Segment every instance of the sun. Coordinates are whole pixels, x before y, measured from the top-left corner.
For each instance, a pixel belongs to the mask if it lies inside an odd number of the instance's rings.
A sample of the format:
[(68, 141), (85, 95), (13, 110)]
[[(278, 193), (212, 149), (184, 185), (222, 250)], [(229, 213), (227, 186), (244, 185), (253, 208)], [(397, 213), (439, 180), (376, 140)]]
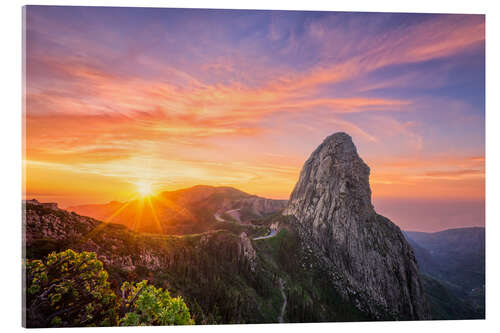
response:
[(137, 182), (136, 185), (138, 193), (143, 197), (149, 196), (153, 194), (152, 188), (152, 184), (150, 182), (144, 181), (140, 181), (142, 182)]

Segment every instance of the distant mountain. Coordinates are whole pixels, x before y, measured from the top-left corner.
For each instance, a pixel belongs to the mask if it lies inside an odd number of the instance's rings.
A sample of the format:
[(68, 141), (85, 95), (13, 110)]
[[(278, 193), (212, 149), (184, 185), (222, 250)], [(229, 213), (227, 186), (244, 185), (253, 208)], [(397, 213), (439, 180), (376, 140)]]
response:
[[(424, 283), (426, 291), (437, 307), (440, 319), (475, 318), (484, 318), (485, 304), (485, 229), (480, 227), (470, 227), (445, 230), (440, 232), (430, 233), (405, 231), (404, 233), (408, 241), (413, 247), (421, 273), (426, 275)], [(445, 310), (450, 306), (450, 302), (442, 303), (444, 299), (452, 300), (453, 311)], [(446, 298), (442, 293), (446, 293)]]
[[(217, 223), (217, 217), (223, 215), (228, 211), (232, 211), (238, 215), (227, 219), (237, 219), (237, 222), (244, 223), (270, 215), (284, 208), (286, 204), (286, 200), (276, 200), (263, 198), (243, 192), (231, 187), (218, 187), (199, 185), (190, 188), (173, 191), (166, 191), (154, 196), (127, 202), (111, 202), (107, 204), (94, 204), (69, 207), (68, 211), (73, 211), (81, 215), (89, 216), (103, 221), (122, 224), (135, 231), (166, 234), (189, 234), (202, 232), (215, 228)], [(223, 220), (222, 216), (219, 220)]]
[(404, 233), (408, 240), (414, 247), (416, 256), (422, 271), (438, 278), (446, 280), (455, 285), (466, 290), (481, 287), (485, 284), (485, 229), (478, 227), (465, 228), (451, 229), (434, 233), (415, 232), (405, 231)]

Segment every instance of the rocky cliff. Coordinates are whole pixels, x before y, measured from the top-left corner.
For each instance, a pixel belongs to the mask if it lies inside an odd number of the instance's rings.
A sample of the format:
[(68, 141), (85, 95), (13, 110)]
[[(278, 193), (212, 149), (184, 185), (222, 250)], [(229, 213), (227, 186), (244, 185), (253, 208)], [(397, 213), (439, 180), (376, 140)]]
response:
[(370, 169), (359, 156), (350, 136), (344, 133), (335, 133), (327, 138), (312, 154), (303, 167), (298, 181), (291, 195), (288, 205), (283, 214), (289, 217), (293, 226), (298, 232), (302, 246), (320, 260), (322, 266), (328, 269), (329, 278), (345, 298), (356, 304), (359, 309), (372, 315), (376, 318), (405, 320), (429, 318), (429, 311), (418, 274), (418, 268), (412, 248), (407, 242), (399, 228), (388, 219), (376, 213), (371, 202), (371, 190), (369, 184)]

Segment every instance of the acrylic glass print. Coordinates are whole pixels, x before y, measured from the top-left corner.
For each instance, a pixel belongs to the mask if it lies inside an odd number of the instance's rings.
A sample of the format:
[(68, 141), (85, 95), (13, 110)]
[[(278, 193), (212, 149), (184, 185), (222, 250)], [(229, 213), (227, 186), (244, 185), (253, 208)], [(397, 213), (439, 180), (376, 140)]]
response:
[(30, 327), (218, 324), (454, 319), (482, 319), (485, 315), (484, 191), (485, 187), (485, 50), (484, 15), (468, 15), (138, 8), (28, 6), (24, 8), (24, 149), (23, 153), (24, 325)]

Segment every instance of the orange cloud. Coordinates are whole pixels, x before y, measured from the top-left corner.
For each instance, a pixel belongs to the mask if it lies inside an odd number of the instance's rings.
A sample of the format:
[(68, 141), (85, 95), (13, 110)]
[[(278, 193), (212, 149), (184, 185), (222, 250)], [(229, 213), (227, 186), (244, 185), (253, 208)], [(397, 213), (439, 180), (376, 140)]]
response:
[(485, 193), (485, 172), (484, 157), (454, 155), (442, 156), (432, 156), (426, 155), (419, 158), (414, 157), (400, 158), (388, 158), (371, 160), (371, 180), (374, 196), (381, 198), (394, 198), (398, 197), (421, 198), (449, 198), (472, 199), (484, 199)]
[[(233, 74), (241, 71), (237, 64), (223, 58), (208, 61), (189, 73), (146, 57), (138, 57), (137, 63), (153, 71), (155, 75), (138, 75), (105, 67), (89, 58), (43, 56), (36, 59), (38, 68), (28, 69), (32, 75), (27, 77), (26, 150), (24, 158), (27, 162), (29, 193), (53, 193), (62, 197), (71, 191), (69, 184), (80, 187), (87, 197), (105, 198), (94, 191), (110, 192), (97, 185), (95, 191), (84, 183), (102, 182), (109, 178), (109, 183), (120, 188), (120, 196), (130, 190), (129, 183), (140, 178), (150, 178), (172, 189), (203, 183), (234, 186), (253, 193), (285, 199), (292, 189), (303, 161), (296, 152), (271, 160), (262, 153), (268, 146), (279, 147), (280, 139), (270, 133), (285, 128), (271, 117), (286, 112), (288, 117), (305, 115), (314, 120), (297, 124), (317, 133), (317, 121), (329, 129), (342, 129), (367, 142), (381, 144), (380, 136), (394, 140), (404, 137), (413, 152), (423, 149), (422, 138), (414, 129), (420, 125), (412, 121), (401, 121), (389, 116), (390, 112), (405, 112), (415, 102), (407, 99), (369, 96), (363, 90), (384, 85), (372, 85), (342, 90), (341, 84), (391, 65), (422, 61), (447, 56), (484, 41), (484, 19), (447, 16), (428, 20), (410, 28), (391, 31), (382, 36), (369, 36), (342, 48), (339, 57), (321, 59), (313, 66), (301, 70), (266, 67), (251, 59), (241, 76)], [(376, 151), (369, 162), (372, 169), (374, 192), (377, 196), (452, 196), (457, 195), (482, 197), (484, 189), (484, 157), (437, 156), (422, 154), (422, 158), (376, 158)], [(373, 112), (368, 125), (347, 120), (347, 115)], [(206, 80), (206, 72), (216, 75), (232, 74), (229, 80)], [(323, 38), (331, 33), (325, 28), (317, 25), (314, 34)], [(268, 140), (259, 147), (248, 145), (249, 140)], [(108, 46), (80, 45), (75, 41), (68, 41), (74, 47), (88, 48)], [(51, 186), (62, 181), (66, 184), (54, 192)], [(240, 142), (240, 148), (236, 149), (224, 142)], [(328, 48), (335, 43), (326, 43), (323, 52), (329, 53)], [(270, 149), (269, 153), (281, 153)]]
[(444, 179), (461, 179), (464, 177), (472, 176), (476, 176), (478, 175), (484, 177), (484, 171), (478, 170), (454, 170), (452, 171), (434, 171), (425, 173), (426, 178), (427, 177), (432, 177)]

